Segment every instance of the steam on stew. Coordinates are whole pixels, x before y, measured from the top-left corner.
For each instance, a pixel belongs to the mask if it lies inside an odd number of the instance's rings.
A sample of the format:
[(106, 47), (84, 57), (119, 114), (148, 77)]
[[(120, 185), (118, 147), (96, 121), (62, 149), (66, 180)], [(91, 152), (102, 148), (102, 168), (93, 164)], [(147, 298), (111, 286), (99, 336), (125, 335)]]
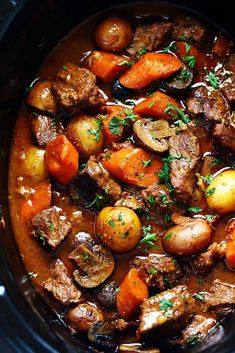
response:
[(112, 351), (118, 346), (121, 352), (141, 352), (148, 346), (151, 352), (164, 352), (166, 345), (181, 346), (191, 344), (207, 335), (223, 317), (233, 311), (235, 304), (235, 175), (234, 169), (235, 133), (234, 103), (235, 99), (235, 61), (234, 44), (226, 34), (214, 31), (196, 18), (182, 14), (162, 18), (142, 16), (128, 18), (121, 14), (86, 23), (74, 31), (54, 49), (38, 73), (38, 78), (30, 86), (16, 125), (11, 154), (9, 188), (12, 220), (17, 242), (30, 278), (37, 289), (53, 309), (60, 315), (73, 335), (88, 338), (98, 349)]

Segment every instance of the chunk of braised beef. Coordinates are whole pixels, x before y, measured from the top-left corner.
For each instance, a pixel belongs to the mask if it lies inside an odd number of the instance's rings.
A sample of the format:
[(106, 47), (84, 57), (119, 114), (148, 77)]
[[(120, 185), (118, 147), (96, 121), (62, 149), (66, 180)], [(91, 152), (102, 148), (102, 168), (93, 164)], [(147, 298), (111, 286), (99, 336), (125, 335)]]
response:
[(172, 23), (168, 22), (157, 22), (157, 23), (141, 25), (137, 26), (133, 36), (133, 40), (130, 46), (126, 51), (132, 58), (137, 59), (144, 53), (147, 51), (157, 50), (164, 42), (169, 35), (172, 29)]
[(95, 109), (101, 105), (105, 102), (103, 97), (99, 91), (98, 87), (96, 84), (96, 77), (88, 69), (82, 68), (70, 63), (67, 63), (60, 68), (55, 78), (52, 83), (52, 88), (59, 105), (66, 111), (73, 113), (78, 113), (84, 110), (91, 110)]
[(216, 72), (216, 73), (220, 80), (221, 86), (220, 84), (220, 89), (230, 103), (233, 103), (235, 100), (235, 55), (233, 52), (229, 57), (228, 62), (220, 69)]
[(73, 247), (75, 248), (80, 245), (83, 244), (87, 246), (88, 247), (96, 245), (93, 239), (90, 234), (83, 232), (78, 232), (78, 233), (74, 235), (73, 240)]
[(179, 40), (192, 41), (201, 44), (204, 42), (207, 36), (207, 30), (197, 19), (189, 17), (189, 16), (182, 15), (178, 15), (174, 20), (173, 26), (174, 24), (172, 35), (175, 39)]
[(54, 206), (43, 211), (32, 218), (30, 222), (30, 225), (32, 229), (31, 234), (42, 242), (42, 246), (46, 244), (54, 251), (60, 244), (68, 235), (71, 229), (71, 225), (66, 219), (66, 217), (61, 208)]
[(92, 246), (89, 246), (83, 243), (70, 253), (69, 258), (75, 265), (76, 269), (73, 273), (75, 280), (81, 287), (88, 288), (94, 288), (105, 281), (111, 274), (113, 272), (115, 264), (113, 255), (112, 255), (111, 251), (101, 246), (96, 244)]
[(50, 142), (53, 139), (57, 137), (58, 135), (63, 134), (63, 128), (62, 124), (53, 117), (50, 117), (46, 115), (38, 114), (36, 116), (32, 117), (31, 122), (32, 130), (34, 139), (37, 145), (41, 147), (45, 147), (49, 141)]
[(158, 184), (153, 184), (146, 189), (141, 192), (141, 194), (148, 204), (151, 205), (151, 210), (152, 212), (154, 208), (157, 208), (157, 211), (161, 213), (166, 213), (164, 212), (170, 213), (177, 212), (179, 211), (179, 207), (177, 206), (175, 201), (170, 192), (168, 187), (166, 185)]
[(217, 263), (221, 259), (225, 258), (226, 252), (226, 242), (224, 241), (220, 243), (213, 242), (206, 251), (200, 254), (191, 261), (191, 263), (193, 270), (197, 275), (204, 276), (208, 275), (209, 273)]
[(213, 284), (208, 293), (205, 294), (205, 300), (207, 307), (209, 311), (213, 311), (218, 317), (222, 317), (227, 315), (231, 313), (234, 309), (235, 305), (235, 286), (227, 283), (222, 282), (218, 279), (216, 279)]
[(234, 153), (235, 151), (235, 128), (230, 125), (226, 125), (222, 123), (223, 124), (216, 124), (214, 128), (212, 133), (213, 143), (216, 150), (221, 151), (221, 148), (226, 150), (230, 153)]
[(60, 302), (64, 305), (75, 304), (81, 302), (82, 298), (81, 299), (82, 294), (80, 290), (76, 286), (73, 282), (72, 278), (71, 278), (67, 269), (61, 260), (57, 259), (52, 265), (50, 271), (50, 276), (47, 280), (42, 283), (42, 288), (51, 295), (53, 296), (53, 298)]
[(220, 33), (215, 39), (213, 45), (212, 52), (219, 57), (223, 58), (228, 55), (229, 55), (233, 46), (233, 42), (232, 41), (227, 35)]
[(186, 130), (170, 138), (169, 142), (170, 146), (169, 154), (178, 157), (171, 162), (170, 181), (174, 188), (176, 197), (179, 201), (188, 202), (192, 197), (195, 186), (195, 174), (199, 167), (200, 157), (200, 148), (198, 140), (195, 135), (188, 130)]
[(97, 289), (96, 294), (97, 298), (99, 302), (102, 306), (110, 309), (111, 308), (115, 307), (116, 303), (117, 286), (115, 282), (114, 281), (110, 281), (103, 284)]
[(177, 334), (188, 325), (195, 312), (195, 300), (191, 296), (186, 286), (184, 285), (180, 285), (147, 299), (141, 304), (141, 310), (139, 328), (137, 333), (139, 338), (143, 340), (151, 340), (159, 334), (164, 336)]
[(118, 206), (125, 207), (129, 208), (135, 211), (140, 211), (144, 209), (145, 208), (145, 204), (143, 200), (137, 193), (126, 191), (125, 191), (121, 194), (121, 198), (115, 202), (114, 206)]
[(138, 269), (140, 273), (145, 279), (146, 282), (149, 287), (157, 288), (161, 291), (171, 288), (178, 284), (183, 275), (182, 269), (178, 262), (173, 257), (165, 255), (157, 254), (151, 254), (146, 257), (142, 256), (138, 256), (134, 258), (131, 262), (131, 266)]
[(91, 156), (88, 161), (84, 169), (79, 173), (70, 187), (70, 195), (72, 199), (80, 205), (84, 207), (93, 208), (98, 208), (107, 204), (113, 203), (121, 197), (122, 190), (120, 186), (110, 175), (103, 167), (101, 163), (97, 160), (95, 156)]

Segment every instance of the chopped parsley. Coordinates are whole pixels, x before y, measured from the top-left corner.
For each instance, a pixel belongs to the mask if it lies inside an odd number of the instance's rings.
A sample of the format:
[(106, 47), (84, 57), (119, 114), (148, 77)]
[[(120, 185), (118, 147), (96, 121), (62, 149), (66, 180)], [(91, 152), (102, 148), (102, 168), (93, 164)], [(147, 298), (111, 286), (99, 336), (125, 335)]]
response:
[(118, 221), (123, 221), (123, 217), (121, 212), (120, 214), (119, 212)]
[(198, 213), (202, 211), (202, 208), (198, 207), (188, 207), (187, 209), (189, 212)]
[(156, 241), (157, 234), (156, 233), (152, 233), (152, 226), (150, 225), (146, 226), (142, 226), (143, 236), (144, 237), (140, 240), (140, 244), (144, 244), (149, 246), (151, 247), (153, 246), (155, 241)]
[(51, 222), (49, 222), (49, 229), (50, 231), (54, 231), (55, 229), (55, 227), (53, 223)]
[(119, 66), (126, 65), (127, 67), (131, 67), (133, 65), (132, 62), (128, 61), (129, 60), (124, 60), (118, 64)]
[(184, 45), (185, 43), (185, 47), (186, 53), (190, 53), (189, 52), (191, 48), (191, 45), (189, 43), (185, 42)]
[(170, 163), (176, 159), (179, 159), (183, 157), (181, 155), (177, 156), (170, 155), (166, 158), (165, 158), (160, 159), (164, 162), (161, 171), (157, 173), (157, 174), (160, 178), (162, 182), (166, 184), (171, 193), (174, 190), (173, 187), (170, 182)]
[(99, 194), (96, 194), (94, 199), (91, 203), (86, 205), (86, 208), (92, 208), (90, 207), (94, 206), (98, 208), (100, 208), (102, 205), (104, 201), (105, 197)]
[(68, 70), (68, 67), (66, 65), (62, 65), (62, 69), (64, 70)]
[(171, 239), (171, 238), (173, 234), (171, 233), (169, 233), (164, 236), (164, 240), (168, 240)]
[(160, 198), (162, 204), (165, 205), (171, 204), (173, 203), (168, 200), (168, 196), (165, 194), (163, 195), (161, 195)]
[(195, 56), (183, 56), (183, 61), (192, 69), (194, 68), (196, 64), (196, 60)]
[(163, 47), (163, 52), (167, 53), (171, 53), (172, 51), (177, 50), (177, 47), (175, 42), (172, 43), (168, 46), (164, 48)]
[(144, 160), (142, 160), (142, 163), (144, 167), (147, 167), (151, 166), (151, 165), (153, 161), (153, 157), (150, 158), (150, 159), (146, 161)]
[(150, 108), (154, 107), (154, 106), (156, 102), (154, 101), (152, 101), (148, 106), (148, 108)]
[(208, 197), (213, 195), (216, 189), (215, 188), (214, 186), (213, 188), (212, 188), (208, 190), (206, 190), (205, 195), (206, 198), (208, 198)]
[(125, 115), (126, 113), (126, 117), (122, 118), (119, 118), (115, 116), (113, 116), (108, 126), (110, 131), (113, 135), (117, 135), (120, 136), (121, 134), (121, 127), (124, 126), (128, 126), (130, 125), (130, 121), (136, 121), (134, 120), (138, 117), (136, 116), (138, 115), (134, 114), (133, 110), (128, 108), (124, 108), (123, 111)]
[(205, 300), (205, 295), (201, 292), (194, 294), (193, 297), (199, 300)]
[(213, 166), (214, 165), (218, 165), (222, 164), (222, 161), (220, 159), (216, 158), (215, 157), (211, 164)]
[(160, 301), (160, 305), (162, 312), (163, 310), (163, 315), (169, 318), (172, 316), (170, 310), (172, 309), (173, 305), (172, 301), (168, 299), (163, 299)]
[(116, 224), (115, 223), (111, 218), (107, 223), (113, 228), (114, 228)]
[(216, 216), (217, 215), (210, 214), (209, 214), (205, 215), (205, 216), (208, 222), (213, 222), (215, 220)]
[(209, 83), (214, 89), (218, 89), (220, 84), (220, 80), (218, 76), (212, 71), (205, 70), (206, 74), (206, 79)]
[(33, 111), (32, 114), (33, 115), (37, 117), (39, 114), (37, 112)]
[(211, 184), (214, 179), (214, 176), (210, 174), (206, 175), (208, 176), (200, 176), (200, 179), (202, 179), (204, 183), (208, 184), (207, 185)]
[(44, 245), (45, 247), (46, 241), (46, 240), (42, 233), (37, 229), (35, 229), (35, 233), (39, 239), (43, 247)]
[(171, 216), (167, 213), (165, 213), (163, 219), (164, 217), (164, 221), (167, 225), (171, 220)]
[(151, 268), (150, 270), (150, 274), (153, 276), (155, 276), (157, 272), (158, 271), (154, 268)]
[(187, 68), (183, 68), (180, 73), (177, 77), (179, 79), (185, 81), (189, 80), (191, 78), (191, 74), (189, 70)]
[(172, 116), (173, 120), (173, 124), (177, 125), (181, 127), (183, 124), (183, 123), (187, 124), (191, 122), (190, 118), (178, 107), (172, 104), (168, 104), (166, 109), (163, 111), (165, 112), (170, 116)]
[(146, 47), (142, 46), (140, 50), (137, 52), (141, 55), (142, 55), (146, 53), (147, 53), (147, 51)]
[(101, 134), (102, 122), (100, 120), (96, 119), (94, 120), (96, 120), (97, 128), (92, 129), (88, 129), (88, 134), (92, 134), (94, 135), (94, 139), (95, 141), (99, 141), (100, 139)]
[(156, 201), (153, 195), (149, 194), (151, 195), (148, 195), (147, 200), (151, 205), (156, 204)]

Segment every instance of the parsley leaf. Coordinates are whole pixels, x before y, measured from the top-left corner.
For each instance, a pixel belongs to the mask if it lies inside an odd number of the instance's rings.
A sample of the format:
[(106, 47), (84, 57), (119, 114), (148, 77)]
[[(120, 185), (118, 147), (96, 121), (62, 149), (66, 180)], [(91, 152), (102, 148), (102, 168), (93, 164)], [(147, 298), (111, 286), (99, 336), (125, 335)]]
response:
[(216, 217), (216, 215), (210, 214), (206, 215), (205, 216), (208, 222), (213, 222)]
[(184, 45), (185, 43), (185, 47), (186, 53), (190, 53), (189, 52), (191, 48), (191, 45), (189, 43), (185, 42)]
[(195, 56), (183, 56), (183, 61), (192, 69), (194, 68), (196, 64), (196, 60)]
[(162, 299), (160, 302), (160, 306), (163, 312), (163, 315), (169, 318), (172, 316), (170, 310), (171, 308), (172, 310), (173, 305), (172, 301), (168, 299)]
[(114, 115), (109, 123), (108, 127), (110, 131), (113, 135), (117, 135), (120, 136), (121, 134), (121, 128), (123, 125), (123, 119), (121, 119), (115, 116)]
[(144, 244), (149, 246), (151, 247), (153, 246), (155, 241), (156, 241), (157, 234), (155, 233), (151, 233), (152, 231), (152, 226), (150, 225), (146, 226), (142, 226), (143, 234), (144, 237), (140, 240), (140, 244)]
[(146, 161), (144, 160), (142, 160), (142, 163), (144, 167), (146, 167), (151, 166), (151, 165), (153, 161), (153, 157), (150, 158), (150, 159)]
[(95, 141), (99, 141), (100, 139), (101, 134), (102, 122), (100, 120), (96, 119), (94, 120), (96, 120), (97, 128), (92, 129), (88, 129), (88, 134), (94, 134), (94, 139)]
[(151, 268), (150, 270), (150, 274), (153, 276), (155, 276), (157, 272), (158, 271), (154, 268)]
[(212, 188), (208, 190), (206, 190), (205, 195), (206, 198), (208, 198), (208, 197), (213, 195), (216, 189), (215, 188), (214, 186), (213, 188)]
[(124, 60), (118, 64), (119, 66), (126, 65), (127, 67), (131, 67), (133, 64), (133, 63), (127, 60)]
[(152, 101), (148, 106), (148, 108), (150, 108), (154, 107), (155, 103), (155, 101)]
[(164, 236), (164, 240), (169, 240), (172, 236), (174, 234), (171, 233), (169, 233)]
[(177, 156), (170, 155), (166, 158), (162, 158), (161, 161), (164, 161), (163, 166), (160, 172), (157, 173), (157, 174), (160, 178), (162, 182), (166, 184), (170, 191), (171, 192), (174, 190), (173, 187), (170, 182), (170, 164), (173, 160), (182, 158), (182, 156), (181, 155)]
[(148, 194), (147, 201), (152, 205), (156, 203), (156, 201), (153, 195), (150, 194), (149, 196)]
[(220, 84), (220, 80), (218, 76), (216, 76), (216, 74), (212, 71), (205, 70), (206, 72), (206, 79), (209, 83), (214, 89), (218, 89)]
[(208, 176), (200, 176), (200, 179), (202, 179), (204, 183), (208, 184), (207, 185), (211, 184), (214, 179), (214, 176), (210, 174), (206, 175)]
[(146, 47), (142, 46), (140, 50), (137, 52), (141, 55), (147, 53), (147, 51)]
[(205, 295), (201, 292), (194, 294), (193, 297), (200, 300), (205, 300)]
[(88, 208), (92, 208), (90, 207), (94, 206), (98, 208), (100, 208), (102, 205), (105, 199), (105, 197), (99, 194), (96, 194), (94, 199), (91, 203), (86, 205), (85, 207)]
[(191, 78), (191, 74), (189, 70), (187, 68), (183, 68), (180, 73), (176, 78), (180, 79), (181, 80), (186, 81), (190, 79)]
[(202, 208), (198, 207), (189, 207), (186, 209), (190, 212), (198, 213), (202, 211)]
[(66, 65), (62, 65), (62, 69), (64, 70), (68, 70), (68, 67)]
[(168, 46), (164, 48), (163, 47), (163, 52), (167, 53), (171, 53), (172, 51), (177, 50), (177, 47), (175, 42), (172, 43)]
[[(164, 110), (168, 115), (173, 117), (173, 124), (180, 126), (182, 126), (183, 123), (187, 124), (191, 122), (190, 118), (178, 107), (172, 104), (168, 104), (166, 109)], [(181, 121), (180, 119), (181, 117)]]
[(107, 223), (113, 228), (114, 228), (116, 224), (115, 223), (111, 218)]

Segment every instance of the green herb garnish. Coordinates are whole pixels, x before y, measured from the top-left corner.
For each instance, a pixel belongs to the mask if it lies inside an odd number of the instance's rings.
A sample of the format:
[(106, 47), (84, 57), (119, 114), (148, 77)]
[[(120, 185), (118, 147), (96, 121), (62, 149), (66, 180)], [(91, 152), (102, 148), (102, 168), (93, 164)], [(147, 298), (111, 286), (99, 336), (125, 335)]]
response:
[(116, 225), (115, 222), (111, 219), (107, 222), (113, 229)]
[(141, 55), (147, 53), (147, 51), (146, 47), (142, 46), (140, 50), (137, 52)]
[(151, 195), (148, 195), (147, 200), (151, 205), (156, 204), (156, 201), (153, 195), (149, 194)]
[(169, 233), (164, 236), (164, 240), (169, 240), (172, 236), (174, 234), (171, 233)]
[(208, 176), (200, 176), (200, 179), (202, 179), (204, 183), (208, 184), (207, 185), (211, 184), (214, 179), (214, 176), (210, 174), (206, 175)]
[(199, 300), (205, 300), (205, 295), (201, 292), (194, 294), (193, 297)]
[(166, 109), (163, 111), (165, 112), (170, 116), (172, 116), (173, 120), (173, 124), (180, 126), (182, 126), (183, 123), (187, 124), (191, 122), (191, 119), (178, 107), (174, 105), (170, 104), (168, 104)]
[(153, 157), (150, 158), (150, 159), (146, 161), (144, 160), (142, 160), (142, 163), (144, 167), (146, 167), (151, 166), (151, 165), (153, 161)]
[(194, 68), (196, 64), (196, 60), (195, 56), (183, 56), (183, 61), (192, 69)]
[(118, 64), (119, 66), (126, 65), (127, 67), (131, 67), (133, 64), (133, 63), (127, 60), (124, 60)]
[(105, 199), (105, 197), (99, 194), (96, 194), (94, 199), (91, 203), (86, 205), (86, 208), (91, 208), (89, 207), (96, 206), (98, 208), (100, 208), (102, 205)]
[(100, 120), (96, 119), (95, 119), (97, 126), (97, 128), (92, 129), (88, 129), (88, 134), (94, 134), (94, 139), (95, 141), (99, 141), (100, 139), (101, 134), (102, 122)]
[(218, 76), (212, 71), (208, 71), (207, 69), (205, 70), (206, 74), (206, 79), (209, 83), (214, 89), (218, 89), (220, 84), (220, 80)]
[(175, 42), (172, 43), (168, 46), (164, 48), (163, 47), (163, 52), (167, 53), (171, 53), (173, 51), (177, 50), (177, 47)]
[(146, 226), (142, 226), (143, 236), (144, 237), (140, 240), (140, 244), (144, 244), (150, 246), (151, 248), (154, 244), (156, 240), (157, 235), (156, 233), (152, 233), (152, 226), (150, 225)]
[(188, 207), (187, 209), (189, 212), (198, 213), (202, 211), (202, 208), (198, 207)]
[(208, 197), (213, 195), (216, 189), (214, 188), (216, 187), (212, 188), (206, 191), (205, 193), (205, 197), (208, 198)]

